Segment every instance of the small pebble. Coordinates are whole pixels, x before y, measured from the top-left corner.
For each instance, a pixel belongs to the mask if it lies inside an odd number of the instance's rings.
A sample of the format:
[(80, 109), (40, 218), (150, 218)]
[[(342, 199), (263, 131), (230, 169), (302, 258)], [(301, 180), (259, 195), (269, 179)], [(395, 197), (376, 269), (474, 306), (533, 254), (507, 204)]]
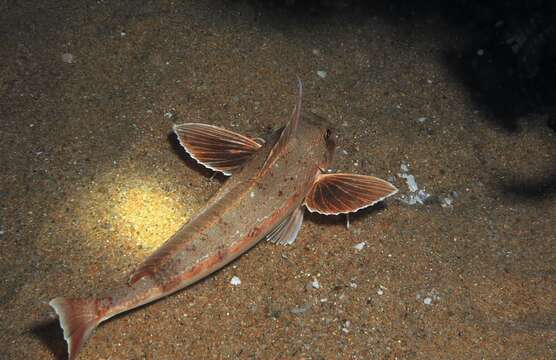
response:
[(74, 56), (70, 53), (63, 53), (61, 57), (63, 62), (68, 63), (73, 63), (74, 61)]
[(342, 328), (342, 332), (347, 333), (345, 334), (349, 333), (349, 328), (351, 325), (351, 323), (348, 319), (346, 322), (345, 320), (344, 326)]
[(484, 50), (482, 49), (478, 49), (477, 54), (479, 56), (483, 56), (484, 54)]
[(431, 305), (432, 303), (432, 298), (428, 297), (426, 297), (423, 299), (423, 303), (426, 305)]
[(322, 70), (318, 70), (320, 71), (317, 71), (317, 75), (321, 78), (323, 79), (327, 76), (327, 72)]
[(366, 242), (361, 242), (356, 244), (352, 247), (359, 251), (363, 249), (367, 244)]
[(310, 284), (312, 288), (313, 287), (315, 289), (320, 289), (320, 284), (316, 278), (314, 277), (313, 276), (313, 280)]
[(235, 276), (233, 276), (230, 281), (230, 284), (233, 286), (237, 286), (241, 284), (241, 281), (239, 277)]
[(441, 206), (444, 208), (451, 208), (452, 206), (453, 201), (450, 197), (446, 197), (441, 200)]
[(417, 120), (418, 122), (423, 123), (427, 120), (429, 120), (425, 117), (419, 117)]
[(385, 293), (384, 292), (382, 289), (378, 289), (380, 290), (377, 290), (377, 294), (381, 296)]

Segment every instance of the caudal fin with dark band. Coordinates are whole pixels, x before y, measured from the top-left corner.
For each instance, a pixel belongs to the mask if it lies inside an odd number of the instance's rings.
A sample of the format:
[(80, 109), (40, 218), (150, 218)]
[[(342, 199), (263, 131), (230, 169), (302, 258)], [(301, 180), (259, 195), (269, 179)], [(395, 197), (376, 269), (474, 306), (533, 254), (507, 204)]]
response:
[(102, 320), (98, 313), (97, 302), (95, 299), (70, 299), (59, 297), (50, 301), (49, 305), (54, 309), (58, 316), (68, 348), (68, 360), (75, 360), (80, 350), (91, 335), (93, 331)]

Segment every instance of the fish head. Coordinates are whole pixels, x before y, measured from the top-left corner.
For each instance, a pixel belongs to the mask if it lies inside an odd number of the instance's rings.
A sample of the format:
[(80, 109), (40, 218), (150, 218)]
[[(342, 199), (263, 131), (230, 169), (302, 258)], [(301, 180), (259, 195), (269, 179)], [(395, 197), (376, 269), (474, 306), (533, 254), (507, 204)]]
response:
[(316, 114), (310, 112), (304, 115), (304, 118), (300, 125), (299, 131), (297, 135), (298, 140), (305, 148), (308, 157), (317, 164), (320, 169), (327, 170), (332, 163), (338, 137), (337, 133), (331, 123), (326, 119)]

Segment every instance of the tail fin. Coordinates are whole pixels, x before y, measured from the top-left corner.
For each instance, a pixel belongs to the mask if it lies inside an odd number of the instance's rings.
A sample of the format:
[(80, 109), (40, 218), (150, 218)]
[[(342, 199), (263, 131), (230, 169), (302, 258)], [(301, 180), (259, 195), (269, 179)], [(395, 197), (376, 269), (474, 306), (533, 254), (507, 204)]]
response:
[(64, 336), (68, 346), (68, 360), (72, 360), (76, 359), (78, 353), (84, 344), (91, 335), (93, 330), (98, 326), (102, 319), (98, 312), (97, 301), (94, 299), (70, 299), (59, 297), (50, 301), (49, 305), (54, 309), (58, 316), (60, 324), (63, 330)]

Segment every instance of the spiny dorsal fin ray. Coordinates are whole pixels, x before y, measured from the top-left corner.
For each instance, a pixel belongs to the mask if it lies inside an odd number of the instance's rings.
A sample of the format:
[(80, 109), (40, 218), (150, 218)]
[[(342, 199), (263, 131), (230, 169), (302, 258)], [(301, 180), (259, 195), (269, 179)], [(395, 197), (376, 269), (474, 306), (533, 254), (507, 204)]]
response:
[(295, 135), (300, 121), (301, 113), (302, 98), (303, 86), (302, 81), (298, 79), (299, 94), (298, 95), (298, 101), (293, 110), (290, 119), (287, 124), (282, 131), (280, 137), (273, 147), (262, 168), (264, 171), (270, 167), (278, 158), (285, 150), (287, 146), (290, 141)]
[(305, 204), (311, 212), (316, 212), (327, 215), (334, 215), (355, 212), (361, 209), (372, 205), (394, 194), (398, 191), (396, 187), (384, 180), (370, 176), (354, 174), (338, 173), (334, 174), (320, 174), (310, 190), (305, 200)]
[(186, 123), (173, 126), (173, 130), (176, 134), (180, 143), (193, 159), (210, 169), (221, 172), (226, 175), (231, 175), (233, 171), (243, 166), (262, 145), (256, 141), (247, 137), (229, 130), (211, 125), (198, 123)]

